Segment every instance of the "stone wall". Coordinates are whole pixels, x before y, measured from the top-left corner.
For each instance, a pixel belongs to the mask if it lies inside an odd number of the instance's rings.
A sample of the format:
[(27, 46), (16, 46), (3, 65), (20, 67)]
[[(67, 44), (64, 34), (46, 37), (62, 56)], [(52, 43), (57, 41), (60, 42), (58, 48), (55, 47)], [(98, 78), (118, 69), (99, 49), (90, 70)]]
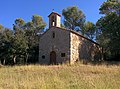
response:
[[(97, 43), (93, 42), (86, 38), (73, 31), (64, 29), (57, 27), (51, 27), (51, 29), (47, 31), (40, 37), (39, 52), (39, 62), (42, 64), (49, 64), (50, 62), (50, 53), (53, 51), (55, 51), (56, 55), (56, 58), (57, 64), (62, 63), (70, 62), (71, 64), (75, 62), (76, 61), (80, 60), (91, 61), (96, 61), (101, 60), (101, 50), (102, 50)], [(61, 57), (61, 53), (65, 53), (65, 57)], [(55, 33), (55, 38), (53, 38), (53, 33)], [(42, 56), (45, 56), (45, 58), (42, 58)]]
[(60, 21), (60, 17), (58, 16), (55, 18), (57, 19), (56, 24), (57, 27), (60, 27), (61, 23)]
[[(55, 51), (56, 53), (56, 60), (58, 64), (61, 63), (63, 63), (70, 60), (70, 56), (69, 58), (70, 52), (70, 32), (68, 31), (63, 30), (65, 29), (60, 30), (62, 29), (55, 27), (53, 27), (47, 31), (43, 34), (44, 35), (40, 37), (39, 48), (39, 62), (42, 64), (49, 64), (50, 62), (50, 52)], [(61, 53), (65, 53), (65, 57), (61, 57)], [(55, 34), (55, 38), (53, 38), (53, 31)], [(42, 58), (42, 56), (45, 56), (45, 58)]]
[(70, 47), (71, 57), (70, 55), (71, 59), (71, 63), (75, 63), (73, 62), (80, 60), (93, 61), (97, 61), (101, 60), (101, 51), (102, 51), (101, 47), (97, 44), (79, 35), (73, 32), (71, 32), (70, 35), (71, 40), (70, 43)]
[(75, 34), (71, 32), (70, 35), (71, 40), (70, 41), (70, 50), (71, 54), (70, 52), (71, 56), (70, 54), (71, 59), (70, 63), (72, 64), (73, 63), (78, 60), (79, 60), (79, 46), (81, 42), (80, 37)]
[(54, 17), (54, 27), (56, 24), (56, 27), (61, 27), (61, 20), (60, 16), (59, 16), (55, 14), (51, 14), (49, 18), (49, 27), (50, 29), (53, 25), (52, 20), (53, 22), (53, 18), (51, 17)]

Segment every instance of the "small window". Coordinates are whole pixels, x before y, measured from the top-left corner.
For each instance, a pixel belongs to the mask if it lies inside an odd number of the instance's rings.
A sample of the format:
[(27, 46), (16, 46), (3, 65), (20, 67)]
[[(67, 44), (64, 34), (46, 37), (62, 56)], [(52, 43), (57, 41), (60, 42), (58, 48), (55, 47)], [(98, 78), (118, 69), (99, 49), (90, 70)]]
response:
[(52, 16), (52, 20), (50, 21), (52, 21), (51, 25), (54, 26), (55, 26), (55, 23), (54, 18), (55, 20), (54, 16)]
[(52, 35), (53, 37), (54, 39), (55, 37), (55, 33), (54, 31)]
[(61, 53), (61, 57), (65, 57), (65, 53)]
[(42, 59), (45, 59), (45, 55), (44, 56), (43, 54)]

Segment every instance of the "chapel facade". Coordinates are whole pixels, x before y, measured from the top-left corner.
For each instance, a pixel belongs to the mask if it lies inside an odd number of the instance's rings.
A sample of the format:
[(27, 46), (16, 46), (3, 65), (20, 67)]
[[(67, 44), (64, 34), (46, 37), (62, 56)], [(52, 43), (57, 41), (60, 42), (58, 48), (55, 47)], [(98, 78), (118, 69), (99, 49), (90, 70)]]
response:
[(60, 64), (68, 62), (71, 64), (72, 64), (77, 61), (82, 60), (93, 61), (97, 60), (101, 60), (102, 56), (101, 58), (102, 48), (97, 43), (85, 37), (79, 33), (75, 31), (64, 28), (61, 27), (61, 15), (55, 12), (53, 12), (48, 16), (49, 18), (49, 30), (48, 30), (41, 35), (39, 42), (39, 63), (42, 64)]

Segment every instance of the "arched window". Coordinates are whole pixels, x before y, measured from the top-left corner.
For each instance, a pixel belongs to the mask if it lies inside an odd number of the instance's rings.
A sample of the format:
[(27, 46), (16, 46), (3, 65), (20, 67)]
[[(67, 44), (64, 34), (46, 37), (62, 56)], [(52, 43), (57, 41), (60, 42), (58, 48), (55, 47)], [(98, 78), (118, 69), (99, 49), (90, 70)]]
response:
[(55, 19), (53, 15), (51, 21), (52, 21), (51, 24), (51, 26), (55, 26)]

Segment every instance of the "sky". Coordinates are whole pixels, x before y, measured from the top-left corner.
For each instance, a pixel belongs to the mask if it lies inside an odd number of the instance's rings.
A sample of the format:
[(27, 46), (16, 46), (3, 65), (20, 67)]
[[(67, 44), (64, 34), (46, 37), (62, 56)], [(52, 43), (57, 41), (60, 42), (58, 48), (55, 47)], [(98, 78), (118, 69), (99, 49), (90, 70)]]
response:
[[(53, 10), (54, 8), (54, 11), (60, 13), (58, 14), (62, 14), (62, 10), (70, 6), (76, 6), (81, 10), (82, 10), (86, 17), (86, 21), (90, 21), (94, 23), (96, 23), (96, 21), (102, 16), (99, 13), (99, 9), (103, 2), (107, 0), (0, 0), (1, 1), (0, 4), (0, 24), (1, 24), (5, 27), (12, 29), (12, 25), (14, 24), (15, 19), (20, 18), (24, 19), (25, 22), (31, 21), (32, 16), (36, 14), (42, 16), (44, 20), (47, 24), (48, 27), (48, 16)], [(63, 17), (62, 16), (61, 21), (63, 21)]]

